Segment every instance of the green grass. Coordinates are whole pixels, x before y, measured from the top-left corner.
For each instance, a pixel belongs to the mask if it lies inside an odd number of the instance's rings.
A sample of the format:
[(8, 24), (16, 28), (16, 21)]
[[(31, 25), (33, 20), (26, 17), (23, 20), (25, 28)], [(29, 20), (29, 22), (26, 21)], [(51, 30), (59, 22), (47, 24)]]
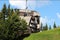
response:
[(60, 40), (60, 28), (57, 28), (52, 30), (46, 31), (45, 31), (37, 33), (33, 33), (28, 37), (27, 37), (23, 40)]

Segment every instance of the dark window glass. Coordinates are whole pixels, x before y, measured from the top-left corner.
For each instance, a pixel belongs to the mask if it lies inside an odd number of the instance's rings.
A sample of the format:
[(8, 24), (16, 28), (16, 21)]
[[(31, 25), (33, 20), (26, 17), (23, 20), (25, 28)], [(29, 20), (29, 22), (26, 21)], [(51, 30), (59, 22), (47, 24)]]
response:
[(27, 13), (24, 13), (24, 16), (27, 16)]

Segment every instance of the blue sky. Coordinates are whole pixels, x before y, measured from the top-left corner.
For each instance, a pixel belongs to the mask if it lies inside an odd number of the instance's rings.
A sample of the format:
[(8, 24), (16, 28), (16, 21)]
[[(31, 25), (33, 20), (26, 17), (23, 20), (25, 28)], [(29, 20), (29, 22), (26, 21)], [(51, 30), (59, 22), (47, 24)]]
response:
[[(46, 24), (54, 26), (53, 25), (54, 21), (58, 27), (59, 24), (60, 26), (60, 1), (58, 0), (28, 0), (28, 3), (27, 1), (28, 4), (27, 3), (28, 8), (29, 9), (31, 10), (35, 10), (40, 13), (41, 18), (40, 18), (42, 23), (44, 24), (48, 23)], [(25, 7), (26, 3), (26, 1), (24, 0), (0, 0), (0, 11), (2, 8), (4, 3), (6, 3), (6, 5), (10, 4), (12, 9), (13, 8), (25, 9), (26, 5)]]

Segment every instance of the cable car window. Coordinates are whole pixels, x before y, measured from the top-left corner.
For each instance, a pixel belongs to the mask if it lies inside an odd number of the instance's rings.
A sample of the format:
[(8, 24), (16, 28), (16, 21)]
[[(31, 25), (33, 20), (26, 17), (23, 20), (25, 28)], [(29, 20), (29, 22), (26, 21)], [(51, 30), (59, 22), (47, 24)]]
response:
[(39, 16), (34, 16), (38, 19), (37, 20), (38, 25), (40, 21), (39, 19)]
[(24, 13), (24, 16), (27, 16), (27, 13)]

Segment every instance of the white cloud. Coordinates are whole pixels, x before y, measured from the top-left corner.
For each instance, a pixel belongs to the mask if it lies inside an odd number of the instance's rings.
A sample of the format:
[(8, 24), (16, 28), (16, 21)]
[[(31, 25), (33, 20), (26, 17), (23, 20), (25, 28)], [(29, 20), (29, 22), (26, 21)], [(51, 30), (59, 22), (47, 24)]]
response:
[(39, 0), (41, 1), (37, 1), (37, 6), (40, 7), (47, 5), (52, 1), (48, 0)]
[[(28, 0), (27, 4), (28, 8), (29, 9), (33, 9), (33, 10), (38, 7), (40, 7), (46, 5), (50, 3), (50, 0)], [(9, 0), (9, 3), (13, 6), (17, 6), (15, 7), (22, 9), (20, 8), (25, 9), (26, 7), (26, 0)]]
[(60, 20), (60, 13), (57, 13), (57, 16)]
[(26, 3), (28, 3), (27, 7), (28, 5), (28, 9), (35, 9), (36, 7), (36, 1), (31, 1), (30, 0)]
[(24, 9), (26, 4), (25, 0), (9, 0), (9, 2), (12, 6), (16, 6), (15, 7)]
[(49, 24), (54, 23), (55, 20), (51, 18), (49, 19), (46, 15), (45, 17), (41, 17), (40, 20), (43, 24), (44, 26), (47, 22)]
[(42, 16), (40, 19), (40, 21), (44, 24), (48, 22), (48, 20), (45, 15), (44, 19)]
[(39, 8), (43, 6), (48, 5), (50, 2), (50, 0), (35, 0), (31, 1), (33, 0), (28, 0), (28, 9), (33, 9), (33, 10), (37, 8)]

